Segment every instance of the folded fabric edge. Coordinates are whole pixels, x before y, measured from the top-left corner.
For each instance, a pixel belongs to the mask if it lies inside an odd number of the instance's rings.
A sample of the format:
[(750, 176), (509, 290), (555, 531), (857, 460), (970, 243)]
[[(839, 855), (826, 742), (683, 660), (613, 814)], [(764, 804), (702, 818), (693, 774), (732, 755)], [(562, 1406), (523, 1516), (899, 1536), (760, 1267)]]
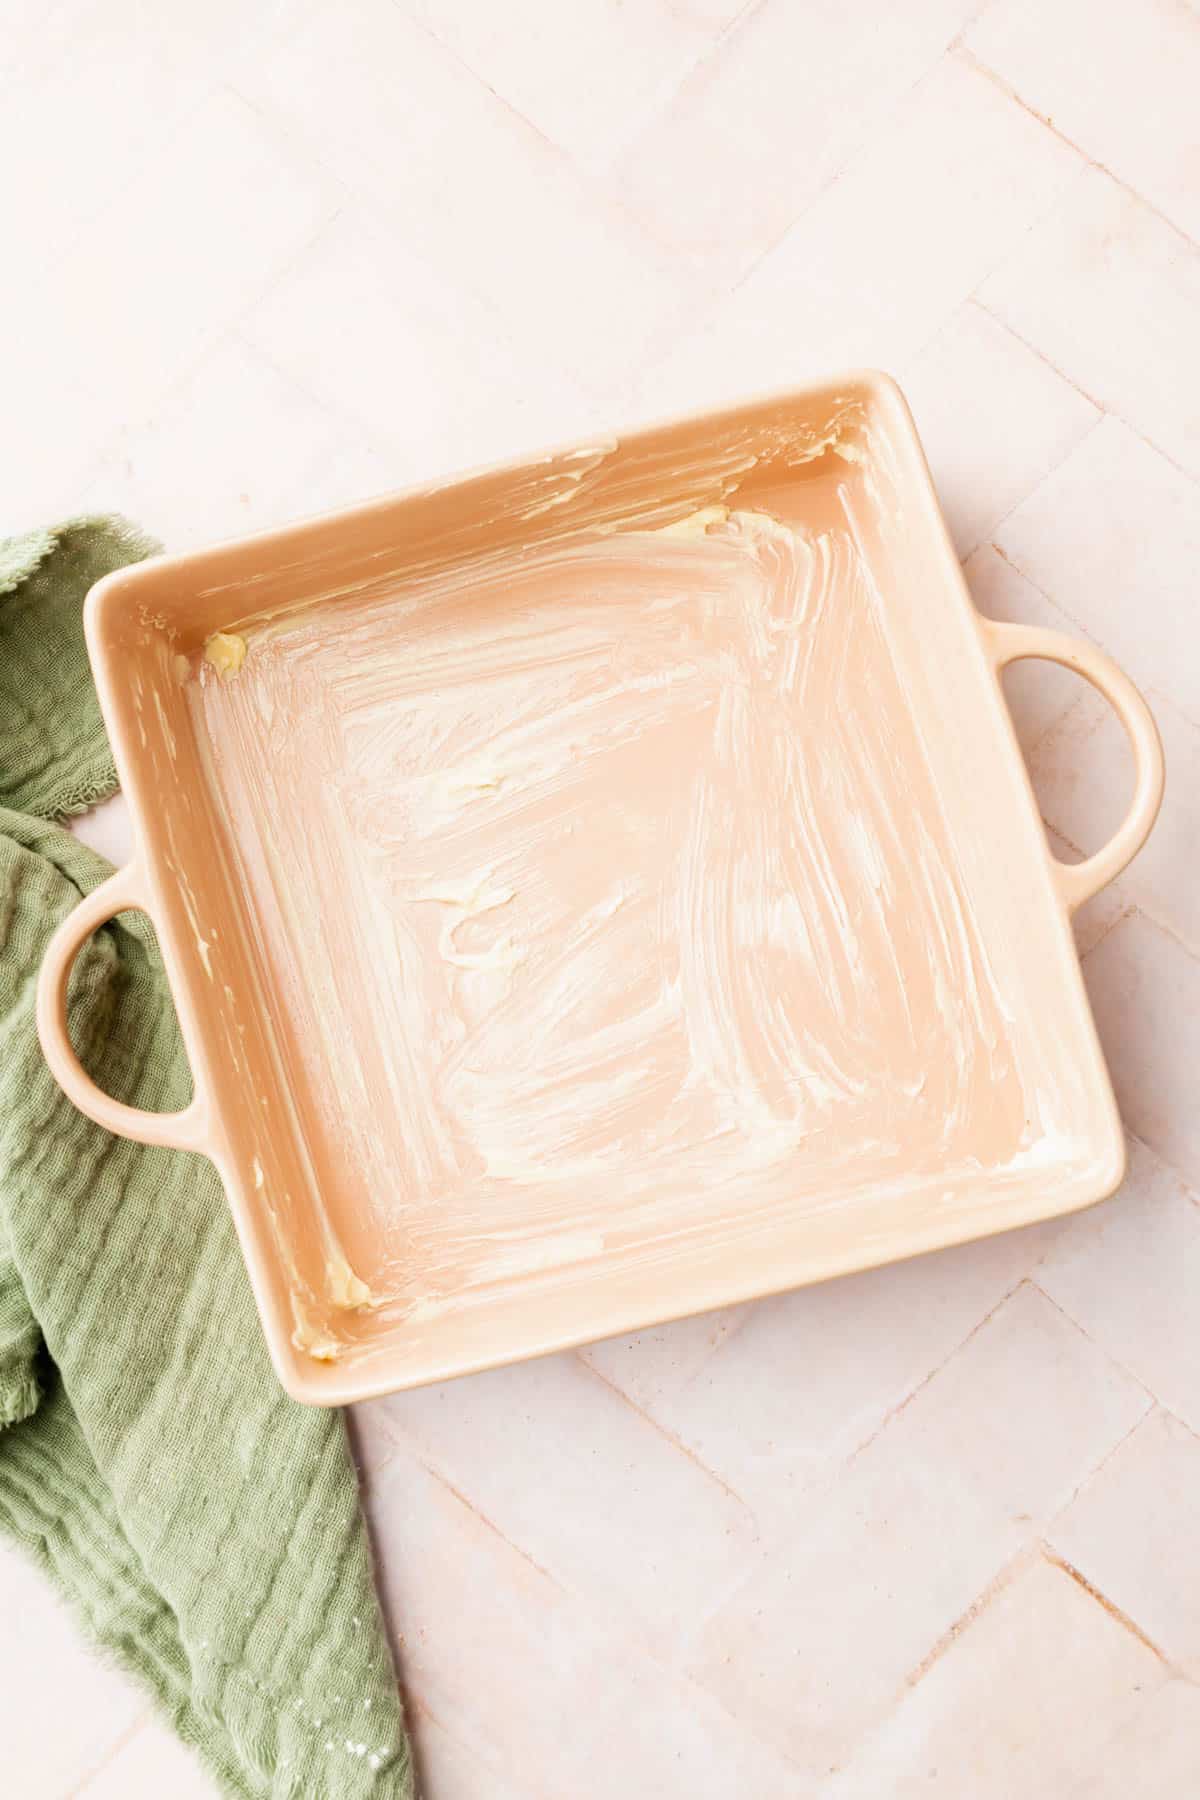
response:
[[(162, 544), (131, 521), (118, 514), (84, 513), (45, 527), (0, 539), (0, 605), (39, 572), (58, 549), (66, 551), (72, 538), (92, 538), (103, 547), (89, 586), (109, 572), (161, 553)], [(45, 817), (74, 818), (111, 796), (118, 788), (117, 770), (98, 716), (85, 736), (93, 740), (84, 765), (28, 806)], [(77, 594), (77, 620), (87, 593), (87, 585)]]
[(117, 548), (128, 552), (126, 562), (141, 561), (162, 551), (161, 543), (121, 514), (85, 513), (68, 518), (48, 527), (40, 527), (0, 537), (0, 597), (14, 590), (31, 575), (57, 546), (66, 533), (80, 529), (102, 529), (111, 535)]
[(57, 527), (37, 529), (0, 539), (0, 597), (14, 590), (32, 574), (55, 546), (58, 540)]
[(29, 1417), (36, 1411), (40, 1397), (40, 1387), (35, 1375), (30, 1369), (0, 1370), (0, 1428), (7, 1428), (17, 1424)]

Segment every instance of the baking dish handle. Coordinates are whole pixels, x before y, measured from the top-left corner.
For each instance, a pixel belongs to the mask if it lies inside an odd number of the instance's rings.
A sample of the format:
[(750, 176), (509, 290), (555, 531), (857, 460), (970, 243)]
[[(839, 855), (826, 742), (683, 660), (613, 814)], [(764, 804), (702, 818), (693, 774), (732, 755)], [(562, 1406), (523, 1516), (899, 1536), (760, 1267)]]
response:
[(39, 972), (36, 999), (37, 1030), (47, 1064), (66, 1095), (83, 1114), (112, 1133), (146, 1144), (196, 1150), (205, 1149), (202, 1106), (195, 1096), (186, 1109), (176, 1113), (156, 1113), (131, 1107), (105, 1094), (86, 1073), (71, 1044), (67, 1024), (67, 988), (75, 957), (92, 932), (125, 909), (146, 910), (137, 865), (131, 863), (108, 878), (81, 900), (56, 929), (47, 946)]
[(1108, 843), (1099, 851), (1076, 865), (1053, 858), (1056, 882), (1068, 909), (1073, 911), (1121, 873), (1146, 840), (1160, 809), (1164, 785), (1164, 759), (1160, 737), (1150, 709), (1137, 688), (1112, 659), (1091, 643), (1052, 630), (1016, 623), (984, 620), (984, 627), (996, 671), (1014, 661), (1032, 658), (1054, 661), (1082, 676), (1109, 701), (1122, 721), (1133, 753), (1135, 769), (1134, 794), (1126, 816)]

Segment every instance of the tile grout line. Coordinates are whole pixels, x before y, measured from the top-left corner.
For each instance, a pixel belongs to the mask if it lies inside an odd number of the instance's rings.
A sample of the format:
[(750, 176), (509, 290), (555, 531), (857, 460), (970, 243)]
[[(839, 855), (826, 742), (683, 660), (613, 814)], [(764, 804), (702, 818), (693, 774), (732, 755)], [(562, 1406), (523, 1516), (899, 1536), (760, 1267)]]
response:
[(569, 1592), (560, 1581), (526, 1550), (512, 1539), (437, 1466), (434, 1460), (428, 1458), (409, 1442), (405, 1447), (409, 1449), (414, 1461), (434, 1480), (447, 1490), (455, 1499), (509, 1549), (549, 1582), (560, 1594)]
[(1142, 902), (1134, 908), (1148, 923), (1194, 961), (1200, 962), (1200, 949), (1191, 945), (1180, 933), (1177, 929), (1159, 917)]
[[(997, 541), (989, 539), (984, 547), (989, 549), (1077, 632), (1088, 641), (1111, 655), (1105, 642), (1090, 626), (1079, 620), (1071, 610), (1052, 594), (1033, 576)], [(1138, 907), (1168, 936), (1193, 959), (1200, 960), (1200, 948), (1193, 947), (1176, 929), (1149, 912), (1143, 904)], [(1149, 682), (1138, 684), (1140, 689), (1155, 693), (1155, 698), (1163, 701), (1174, 714), (1194, 730), (1200, 729), (1172, 700), (1158, 692)], [(1049, 733), (1060, 726), (1067, 715), (1063, 713), (1035, 741), (1040, 746)], [(1046, 821), (1072, 849), (1080, 849), (1069, 836), (1050, 821)], [(1068, 710), (1073, 712), (1080, 702), (1076, 700)], [(1079, 699), (1087, 699), (1086, 692)]]
[(889, 1709), (892, 1714), (902, 1702), (996, 1598), (1037, 1560), (1037, 1552), (1032, 1544), (1025, 1544), (1001, 1565), (976, 1596), (935, 1642), (914, 1669), (905, 1677)]
[[(1112, 930), (1130, 916), (1137, 916), (1157, 931), (1192, 961), (1200, 964), (1200, 947), (1192, 945), (1177, 929), (1162, 918), (1144, 901), (1131, 901), (1125, 905), (1122, 912), (1079, 957), (1082, 964), (1109, 935)], [(1076, 850), (1083, 860), (1083, 853), (1070, 837), (1051, 822), (1043, 820), (1071, 849)], [(1116, 876), (1108, 886), (1114, 886), (1122, 877)], [(1088, 898), (1095, 898), (1105, 890), (1101, 889)]]
[[(511, 100), (491, 84), (475, 65), (437, 33), (433, 26), (424, 23), (402, 4), (402, 0), (389, 0), (400, 17), (419, 32), (500, 106), (510, 116), (532, 132), (556, 157), (560, 159), (610, 207), (632, 217), (622, 205), (605, 194), (604, 185), (570, 150), (550, 137)], [(680, 64), (672, 86), (661, 98), (661, 110), (665, 111), (694, 72), (716, 55), (733, 36), (757, 14), (765, 10), (771, 0), (746, 0), (737, 12), (712, 33), (704, 47)], [(624, 150), (632, 147), (626, 142)]]
[[(730, 1309), (740, 1309), (740, 1315), (721, 1337), (719, 1342), (710, 1345), (673, 1394), (673, 1399), (690, 1390), (711, 1363), (739, 1338), (751, 1319), (758, 1304), (776, 1296), (764, 1295), (755, 1300), (730, 1303)], [(614, 1340), (602, 1338), (575, 1347), (574, 1353), (594, 1373), (600, 1373), (589, 1355), (590, 1351)], [(627, 1335), (639, 1339), (645, 1332), (661, 1328), (650, 1325)], [(617, 1380), (606, 1376), (607, 1383), (623, 1393), (628, 1393)], [(682, 1320), (667, 1321), (666, 1330)], [(653, 1416), (647, 1413), (650, 1422), (654, 1423)], [(716, 1307), (714, 1313), (726, 1310)], [(705, 1317), (702, 1313), (691, 1317)]]
[[(963, 564), (979, 549), (989, 546), (991, 539), (1013, 515), (1033, 497), (1044, 483), (1052, 479), (1102, 425), (1108, 413), (1056, 370), (1065, 384), (1071, 387), (1095, 409), (1097, 416), (1089, 421), (1055, 462), (1036, 479), (1033, 485), (1022, 494), (996, 519), (983, 531), (980, 537), (960, 559)], [(1030, 350), (1029, 346), (1010, 331), (1006, 324), (988, 311), (972, 294), (967, 297), (964, 306), (973, 308), (997, 325), (1025, 349)], [(1037, 357), (1047, 367), (1053, 369), (1044, 357)]]
[(1008, 320), (1004, 318), (978, 296), (981, 283), (968, 295), (965, 304), (976, 308), (1096, 409), (1102, 418), (1115, 415), (1093, 394), (1076, 379), (1061, 368), (1042, 350), (1016, 330)]
[[(1102, 695), (1082, 675), (1077, 675), (1078, 691), (1058, 715), (1030, 745), (1030, 756), (1040, 751), (1061, 748), (1053, 741), (1075, 721), (1084, 727), (1082, 737), (1084, 744), (1093, 737), (1111, 708)], [(1052, 826), (1068, 844), (1082, 856), (1084, 852), (1060, 826)], [(1086, 715), (1078, 717), (1089, 702), (1100, 702), (1100, 709), (1094, 712), (1090, 721)], [(1044, 659), (1035, 656), (1021, 660), (1036, 662)], [(1068, 674), (1078, 674), (1069, 669)]]
[(1039, 1540), (1039, 1551), (1043, 1561), (1066, 1575), (1112, 1619), (1153, 1654), (1172, 1676), (1194, 1686), (1195, 1682), (1167, 1655), (1129, 1615), (1098, 1588), (1076, 1567), (1044, 1541)]
[(713, 1482), (748, 1515), (757, 1528), (757, 1522), (752, 1508), (725, 1480), (706, 1464), (678, 1437), (643, 1408), (623, 1389), (616, 1384), (576, 1350), (572, 1353), (580, 1366), (586, 1369), (591, 1376), (640, 1417), (659, 1435), (696, 1467), (700, 1472)]
[[(415, 1461), (497, 1537), (503, 1543), (549, 1581), (556, 1591), (590, 1623), (598, 1619), (597, 1630), (606, 1636), (612, 1629), (602, 1609), (598, 1615), (593, 1602), (573, 1584), (565, 1585), (510, 1538), (445, 1475), (410, 1444), (405, 1444)], [(799, 1768), (794, 1757), (780, 1744), (759, 1732), (725, 1702), (724, 1698), (699, 1679), (683, 1659), (695, 1641), (681, 1649), (681, 1660), (672, 1662), (647, 1645), (641, 1645), (641, 1653), (661, 1674), (681, 1687), (702, 1695), (742, 1732), (766, 1746), (784, 1761)], [(410, 1705), (420, 1705), (440, 1724), (430, 1708), (412, 1694), (406, 1670), (406, 1645), (401, 1632), (397, 1652), (397, 1672)], [(710, 1622), (715, 1613), (738, 1589), (743, 1571), (737, 1571), (719, 1600), (695, 1629), (700, 1632)]]
[(237, 99), (258, 122), (261, 128), (294, 160), (304, 162), (320, 184), (328, 188), (328, 205), (318, 210), (320, 215), (312, 229), (283, 256), (267, 278), (244, 303), (233, 310), (224, 321), (224, 332), (240, 332), (244, 322), (272, 289), (285, 281), (344, 212), (355, 205), (355, 197), (342, 177), (329, 167), (303, 137), (289, 129), (286, 122), (237, 85), (236, 80), (229, 78), (223, 89)]
[(1189, 1436), (1200, 1448), (1200, 1428), (1194, 1426), (1174, 1409), (1171, 1405), (1156, 1397), (1156, 1410)]
[[(1028, 745), (1020, 745), (1033, 784), (1033, 759), (1047, 748), (1053, 749), (1052, 739), (1077, 715), (1090, 697), (1095, 697), (1096, 691), (1087, 684), (1080, 693), (1070, 700), (1060, 714), (1048, 723)], [(1055, 831), (1060, 838), (1083, 859), (1085, 854), (1066, 832), (1049, 820), (1042, 814), (1043, 824)], [(1024, 660), (1039, 661), (1038, 657)], [(1085, 678), (1079, 677), (1081, 683)]]
[[(292, 381), (300, 392), (324, 405), (301, 384), (265, 357), (257, 344), (243, 331), (244, 323), (271, 290), (287, 278), (340, 215), (349, 197), (342, 193), (337, 205), (323, 215), (314, 230), (284, 254), (259, 287), (230, 313), (211, 337), (203, 340), (195, 351), (157, 391), (153, 403), (133, 424), (121, 423), (112, 439), (87, 464), (79, 485), (83, 489), (119, 461), (127, 444), (148, 428), (156, 415), (165, 412), (176, 398), (182, 397), (207, 360), (224, 344), (235, 341), (261, 358), (276, 375)], [(227, 90), (261, 119), (258, 108), (230, 86)]]
[(954, 1359), (1008, 1302), (1031, 1277), (1026, 1273), (1001, 1295), (957, 1344), (917, 1381), (902, 1399), (890, 1407), (869, 1434), (843, 1457), (835, 1472), (840, 1475), (879, 1438), (895, 1418), (901, 1415), (909, 1405)]
[[(1136, 1423), (1140, 1425), (1158, 1403), (1156, 1395), (1138, 1375), (1117, 1357), (1111, 1353), (1105, 1345), (1088, 1331), (1036, 1278), (1036, 1273), (1028, 1278), (1030, 1283), (1047, 1303), (1070, 1325), (1074, 1331), (1100, 1355), (1106, 1363), (1127, 1377), (1147, 1398), (1149, 1405)], [(1107, 1460), (1107, 1451), (1103, 1460)]]
[(772, 1754), (791, 1767), (807, 1772), (807, 1766), (796, 1759), (796, 1755), (777, 1739), (735, 1710), (722, 1695), (684, 1667), (667, 1673), (672, 1674), (680, 1687), (702, 1696), (745, 1736), (753, 1742), (768, 1749)]
[(96, 1778), (106, 1770), (147, 1724), (154, 1722), (155, 1714), (148, 1709), (140, 1713), (108, 1749), (99, 1762), (90, 1768), (79, 1780), (64, 1791), (62, 1800), (86, 1800), (86, 1791)]
[[(641, 250), (660, 268), (654, 241), (640, 219), (611, 194), (605, 181), (563, 145), (550, 136), (516, 104), (493, 85), (478, 68), (427, 24), (402, 5), (400, 0), (388, 0), (395, 12), (482, 93), (486, 93), (506, 117), (531, 134), (562, 170), (573, 178), (609, 216), (627, 221), (637, 230)], [(714, 36), (706, 49), (684, 67), (670, 97), (681, 87), (694, 68), (718, 49), (726, 37), (740, 25), (742, 19), (767, 4), (769, 0), (747, 0), (746, 6)]]
[[(56, 245), (55, 259), (33, 278), (31, 284), (34, 292), (51, 290), (61, 278), (63, 260), (79, 247), (90, 229), (101, 224), (126, 203), (132, 191), (145, 173), (145, 164), (139, 160), (113, 188), (107, 189), (99, 205), (90, 211), (84, 223)], [(165, 127), (165, 142), (158, 145), (160, 154), (177, 142), (193, 118), (210, 101), (220, 94), (226, 85), (223, 75), (211, 70), (193, 93), (170, 117)]]
[(1200, 732), (1200, 717), (1194, 717), (1180, 706), (1177, 701), (1166, 695), (1156, 683), (1146, 682), (1146, 695), (1152, 695), (1156, 703), (1163, 706), (1194, 731)]
[(382, 1460), (368, 1467), (365, 1459), (361, 1458), (357, 1447), (358, 1437), (357, 1421), (354, 1416), (356, 1405), (379, 1405), (377, 1400), (350, 1404), (346, 1409), (350, 1416), (347, 1433), (347, 1449), (359, 1484), (360, 1506), (364, 1512), (376, 1481), (389, 1469), (395, 1459), (407, 1446), (394, 1436), (389, 1425), (384, 1425), (388, 1448)]
[[(503, 1777), (503, 1769), (497, 1771), (491, 1764), (486, 1753), (477, 1749), (473, 1741), (460, 1735), (449, 1727), (440, 1713), (433, 1708), (425, 1697), (414, 1693), (408, 1697), (408, 1708), (412, 1713), (424, 1716), (460, 1750), (464, 1752), (488, 1774)], [(528, 1790), (527, 1800), (555, 1800), (548, 1791), (540, 1788)]]
[[(1086, 951), (1079, 953), (1080, 966), (1117, 928), (1127, 920), (1138, 915), (1138, 907), (1131, 903), (1122, 907), (1093, 940), (1088, 946)], [(1073, 849), (1079, 850), (1063, 833), (1057, 834)]]
[[(377, 434), (376, 430), (350, 413), (341, 411), (316, 387), (286, 364), (279, 361), (268, 347), (249, 331), (249, 313), (244, 313), (228, 327), (224, 336), (253, 356), (279, 380), (292, 388), (326, 417), (332, 426), (356, 448), (364, 448), (371, 454), (385, 461), (397, 453), (397, 444)], [(325, 224), (324, 230), (332, 227), (343, 215), (341, 208)], [(315, 247), (315, 239), (305, 246), (303, 254)], [(284, 279), (293, 271), (289, 268), (279, 279)], [(402, 487), (391, 491), (406, 491)]]
[(908, 1696), (998, 1597), (1017, 1579), (1041, 1560), (1048, 1560), (1040, 1543), (1035, 1541), (1022, 1546), (1001, 1565), (965, 1609), (938, 1638), (918, 1664), (905, 1676), (900, 1687), (881, 1715), (880, 1724), (894, 1717)]
[[(396, 226), (377, 197), (360, 183), (354, 186), (327, 160), (322, 139), (276, 113), (269, 96), (257, 96), (237, 85), (237, 78), (231, 75), (224, 85), (295, 158), (304, 160), (338, 195), (337, 205), (299, 255), (309, 248), (345, 212), (360, 219), (365, 229), (377, 238), (394, 238)], [(638, 229), (638, 253), (665, 278), (668, 274), (641, 222), (589, 178), (576, 162), (485, 82), (459, 55), (399, 7), (398, 0), (387, 0), (453, 68), (461, 71), (480, 94), (489, 93), (510, 121), (533, 134), (559, 171), (573, 179), (613, 221), (619, 218)], [(488, 286), (462, 281), (461, 287), (501, 342), (507, 339), (508, 323), (503, 312), (496, 309)], [(247, 317), (262, 297), (261, 293), (226, 322), (228, 329), (243, 330)], [(687, 299), (681, 292), (677, 311), (663, 327), (664, 334), (686, 315)], [(285, 279), (298, 259), (294, 258), (274, 279)], [(715, 294), (708, 297), (714, 305), (720, 296)]]
[(1200, 245), (1143, 193), (1121, 177), (1108, 165), (1096, 158), (1054, 124), (1050, 118), (1024, 99), (1014, 86), (996, 69), (985, 62), (963, 42), (956, 47), (956, 54), (1067, 147), (1083, 158), (1088, 167), (1106, 177), (1166, 227), (1194, 252), (1200, 252)]
[[(681, 320), (686, 318), (691, 329), (689, 335), (697, 335), (710, 318), (739, 291), (793, 230), (853, 166), (869, 146), (871, 138), (865, 137), (850, 148), (844, 162), (829, 174), (806, 203), (744, 267), (740, 268), (730, 281), (718, 281), (711, 286), (698, 313), (688, 307), (681, 298), (681, 311), (663, 323), (661, 340), (652, 340), (641, 357), (635, 360), (632, 371), (641, 378), (651, 373), (670, 344)], [(874, 118), (875, 135), (896, 117), (921, 87), (945, 61), (952, 60), (960, 54), (962, 36), (986, 8), (990, 0), (981, 0), (981, 4), (959, 32), (913, 80), (908, 87), (884, 106), (881, 118)], [(707, 52), (701, 55), (691, 67), (698, 66), (765, 6), (767, 0), (748, 0), (748, 4), (720, 31)], [(982, 304), (974, 299), (975, 292), (1006, 259), (1014, 253), (1022, 238), (1039, 225), (1045, 215), (1039, 214), (1025, 225), (993, 269), (988, 270), (960, 304)], [(489, 93), (495, 93), (476, 72), (427, 28), (421, 27), (427, 37)], [(575, 161), (527, 121), (523, 115), (496, 94), (500, 104), (523, 124), (529, 125), (556, 155), (562, 156), (572, 170), (578, 172)], [(617, 201), (615, 210), (636, 225), (640, 233), (644, 228), (636, 213), (623, 202)], [(918, 355), (935, 339), (946, 320), (940, 317), (932, 326), (929, 337), (922, 342)], [(989, 312), (997, 324), (1011, 331), (1005, 322)], [(1053, 367), (1032, 345), (1026, 345), (1032, 352)], [(974, 59), (963, 54), (968, 67), (975, 68)], [(310, 153), (319, 166), (325, 166), (315, 152)], [(987, 79), (988, 72), (981, 67), (977, 71)], [(1070, 379), (1056, 369), (1062, 380)], [(1086, 395), (1093, 405), (1098, 404)]]
[[(988, 267), (965, 296), (958, 302), (959, 306), (969, 304), (980, 289), (1007, 263), (1017, 256), (1024, 241), (1050, 218), (1067, 193), (1084, 179), (1086, 166), (1076, 166), (1071, 175), (1046, 203), (1044, 209), (1036, 206), (1033, 213), (1013, 236), (995, 262)], [(988, 80), (985, 72), (956, 40), (944, 58), (983, 80)], [(998, 88), (1003, 97), (1028, 116), (1028, 112), (1015, 97), (1006, 95)], [(1087, 162), (1074, 147), (1064, 142), (1064, 147), (1079, 157), (1083, 165)], [(1038, 125), (1046, 129), (1044, 121), (1037, 120)], [(1053, 131), (1048, 131), (1048, 136), (1055, 137)]]
[(510, 100), (496, 89), (478, 69), (411, 11), (400, 4), (400, 0), (389, 0), (391, 10), (430, 44), (483, 93), (487, 94), (506, 115), (532, 134), (554, 157), (572, 166), (573, 160), (563, 147), (550, 138)]
[[(1042, 1541), (1053, 1532), (1054, 1525), (1063, 1519), (1086, 1489), (1100, 1476), (1103, 1471), (1125, 1446), (1153, 1417), (1160, 1407), (1157, 1397), (1117, 1359), (1108, 1357), (1114, 1364), (1144, 1389), (1149, 1402), (1146, 1408), (1128, 1429), (1110, 1445), (1098, 1462), (1088, 1471), (1076, 1485), (1068, 1499), (1047, 1519)], [(1070, 1316), (1061, 1306), (1059, 1310), (1070, 1320)], [(1070, 1323), (1078, 1324), (1071, 1318)]]
[[(1154, 1653), (1174, 1674), (1180, 1673), (1133, 1620), (1116, 1607), (1077, 1570), (1048, 1545), (1042, 1536), (1022, 1545), (998, 1570), (908, 1675), (884, 1714), (885, 1718), (892, 1716), (906, 1697), (997, 1597), (1020, 1575), (1040, 1560), (1058, 1568), (1072, 1578), (1085, 1592)], [(1080, 1492), (1159, 1408), (1156, 1398), (1148, 1393), (1148, 1405), (1133, 1426), (1123, 1434), (1079, 1485), (1072, 1497), (1053, 1517), (1060, 1518)]]
[(1200, 485), (1200, 475), (1180, 462), (1152, 439), (1123, 413), (1101, 401), (984, 300), (979, 297), (979, 290), (989, 278), (985, 276), (968, 295), (965, 303), (976, 306), (1020, 344), (1091, 404), (1099, 409), (1105, 417), (1114, 419), (1157, 456), (1193, 485)]
[[(710, 315), (721, 304), (732, 298), (773, 254), (788, 236), (844, 177), (871, 146), (872, 136), (868, 135), (855, 143), (840, 166), (832, 171), (800, 209), (752, 259), (738, 274), (731, 284), (722, 287), (709, 310)], [(884, 104), (881, 117), (873, 115), (870, 128), (875, 139), (895, 120), (919, 89), (953, 53), (953, 44), (948, 44), (926, 65), (903, 92)], [(941, 327), (942, 319), (931, 333), (931, 339)]]
[(1082, 623), (1070, 610), (1052, 596), (1034, 577), (1030, 575), (1002, 545), (990, 538), (987, 545), (1011, 569), (1032, 587), (1035, 592), (1070, 623), (1074, 629), (1093, 642), (1105, 647), (1094, 635), (1090, 628)]
[(1182, 1189), (1189, 1200), (1200, 1208), (1200, 1191), (1193, 1184), (1189, 1177), (1182, 1171), (1161, 1152), (1136, 1131), (1126, 1127), (1127, 1136), (1149, 1155), (1165, 1171), (1172, 1176)]

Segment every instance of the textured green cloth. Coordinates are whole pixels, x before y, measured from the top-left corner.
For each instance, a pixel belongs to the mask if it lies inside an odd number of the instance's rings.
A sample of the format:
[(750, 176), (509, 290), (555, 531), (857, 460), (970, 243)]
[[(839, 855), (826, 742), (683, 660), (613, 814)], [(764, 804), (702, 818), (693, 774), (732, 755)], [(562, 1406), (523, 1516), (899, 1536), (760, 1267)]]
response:
[[(92, 581), (154, 548), (117, 522), (94, 519), (0, 544), (0, 1527), (26, 1547), (73, 1603), (90, 1637), (140, 1680), (230, 1795), (296, 1800), (411, 1796), (413, 1783), (393, 1671), (372, 1580), (366, 1535), (341, 1415), (298, 1406), (284, 1395), (271, 1371), (222, 1190), (206, 1159), (115, 1140), (83, 1118), (62, 1095), (42, 1060), (32, 1019), (35, 975), (49, 931), (109, 869), (54, 820), (111, 793), (116, 779), (85, 657), (81, 605)], [(137, 1106), (172, 1110), (186, 1103), (191, 1081), (151, 929), (133, 913), (97, 933), (78, 959), (69, 997), (72, 1038), (88, 1070), (105, 1090)]]

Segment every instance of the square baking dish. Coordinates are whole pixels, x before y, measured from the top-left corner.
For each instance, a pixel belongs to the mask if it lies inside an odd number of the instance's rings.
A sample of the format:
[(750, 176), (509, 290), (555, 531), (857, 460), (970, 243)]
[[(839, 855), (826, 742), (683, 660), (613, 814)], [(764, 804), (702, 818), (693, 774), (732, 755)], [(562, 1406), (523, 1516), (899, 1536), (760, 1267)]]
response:
[[(297, 1399), (337, 1404), (557, 1349), (1066, 1213), (1111, 1193), (1123, 1174), (1123, 1136), (1072, 945), (1070, 911), (1125, 866), (1154, 823), (1164, 776), (1154, 721), (1126, 677), (1094, 646), (1032, 628), (984, 621), (971, 606), (906, 404), (889, 378), (865, 372), (817, 388), (566, 450), (195, 554), (159, 558), (107, 576), (86, 602), (86, 640), (137, 842), (136, 857), (80, 904), (49, 945), (39, 991), (39, 1027), (50, 1066), (78, 1107), (114, 1132), (210, 1155), (227, 1191), (277, 1373)], [(194, 1101), (175, 1117), (131, 1111), (92, 1086), (65, 1036), (65, 992), (72, 959), (86, 935), (129, 906), (153, 918), (195, 1078)], [(1101, 853), (1070, 867), (1050, 855), (998, 680), (1004, 663), (1035, 655), (1072, 666), (1111, 699), (1134, 746), (1136, 789), (1125, 822)]]

